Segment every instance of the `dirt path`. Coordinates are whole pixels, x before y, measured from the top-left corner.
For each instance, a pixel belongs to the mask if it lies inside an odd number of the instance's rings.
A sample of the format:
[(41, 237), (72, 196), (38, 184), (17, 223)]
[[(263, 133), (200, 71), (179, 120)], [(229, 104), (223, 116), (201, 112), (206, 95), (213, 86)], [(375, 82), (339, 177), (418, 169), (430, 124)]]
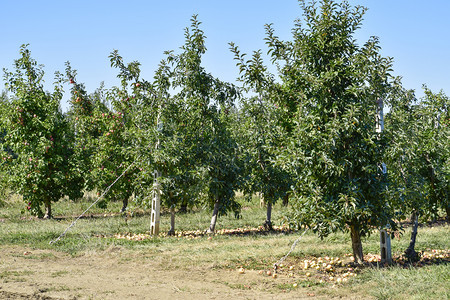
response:
[[(114, 248), (98, 253), (89, 253), (76, 257), (61, 253), (47, 250), (32, 250), (19, 247), (0, 247), (0, 299), (7, 299), (224, 299), (228, 298), (237, 299), (296, 299), (309, 298), (307, 289), (301, 289), (285, 292), (272, 286), (279, 284), (272, 279), (265, 279), (254, 271), (248, 271), (243, 275), (233, 271), (214, 270), (200, 267), (189, 270), (183, 268), (175, 269), (165, 269), (159, 262), (141, 259), (134, 257), (135, 253), (125, 253), (119, 248)], [(267, 288), (277, 292), (271, 294)]]

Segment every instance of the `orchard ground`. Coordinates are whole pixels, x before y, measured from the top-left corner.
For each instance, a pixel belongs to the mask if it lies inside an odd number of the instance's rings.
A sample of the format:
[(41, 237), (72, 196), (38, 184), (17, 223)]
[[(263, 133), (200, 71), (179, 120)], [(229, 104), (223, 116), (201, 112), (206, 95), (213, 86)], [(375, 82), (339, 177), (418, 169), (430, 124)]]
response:
[[(423, 225), (419, 229), (416, 250), (423, 251), (421, 260), (414, 264), (405, 263), (400, 255), (408, 247), (410, 228), (391, 241), (395, 262), (391, 267), (379, 264), (379, 240), (376, 232), (363, 243), (367, 265), (356, 267), (351, 264), (351, 247), (349, 234), (334, 234), (322, 240), (309, 231), (301, 238), (295, 249), (282, 264), (273, 279), (273, 264), (286, 254), (301, 233), (282, 227), (284, 206), (275, 205), (273, 219), (276, 226), (273, 232), (264, 231), (260, 225), (264, 222), (265, 209), (259, 207), (259, 200), (255, 198), (252, 203), (243, 202), (242, 218), (236, 219), (232, 216), (223, 216), (218, 220), (216, 236), (204, 235), (210, 220), (210, 212), (200, 209), (177, 215), (176, 222), (177, 234), (173, 237), (161, 236), (153, 238), (148, 235), (150, 217), (144, 208), (135, 208), (126, 216), (118, 214), (122, 203), (111, 203), (106, 211), (95, 207), (71, 229), (63, 239), (50, 245), (50, 241), (58, 237), (92, 201), (89, 197), (77, 202), (62, 200), (54, 204), (55, 220), (39, 220), (29, 215), (20, 199), (12, 197), (1, 204), (0, 213), (0, 299), (11, 299), (219, 299), (232, 297), (238, 299), (292, 299), (313, 298), (324, 299), (335, 298), (358, 299), (448, 299), (450, 295), (450, 232), (448, 224), (442, 221)], [(161, 228), (164, 233), (169, 229), (170, 215), (163, 211)]]

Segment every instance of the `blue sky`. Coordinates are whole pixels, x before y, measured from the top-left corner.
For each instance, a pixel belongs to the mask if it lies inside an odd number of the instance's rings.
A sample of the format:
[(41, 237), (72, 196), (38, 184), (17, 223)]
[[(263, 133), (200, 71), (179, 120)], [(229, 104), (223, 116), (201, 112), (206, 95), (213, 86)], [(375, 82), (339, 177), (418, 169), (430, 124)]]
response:
[[(23, 0), (19, 2), (11, 0), (0, 0), (0, 27), (2, 31), (0, 47), (0, 67), (11, 69), (14, 59), (18, 58), (20, 45), (28, 42), (33, 57), (46, 68), (46, 88), (51, 89), (54, 71), (64, 71), (64, 63), (69, 60), (73, 68), (78, 69), (78, 80), (85, 83), (89, 92), (94, 91), (103, 80), (107, 88), (117, 84), (116, 71), (110, 67), (108, 56), (113, 49), (117, 49), (127, 62), (137, 60), (142, 63), (142, 76), (150, 80), (165, 50), (177, 50), (184, 42), (184, 27), (189, 26), (191, 15), (197, 14), (207, 38), (206, 45), (208, 50), (204, 58), (204, 67), (216, 77), (233, 82), (239, 73), (227, 44), (233, 41), (246, 53), (259, 49), (266, 50), (264, 42), (264, 24), (273, 23), (278, 36), (284, 39), (290, 39), (290, 32), (295, 19), (301, 17), (301, 10), (297, 0), (238, 0), (216, 1), (212, 0), (118, 1), (114, 0), (44, 1)], [(379, 36), (383, 55), (394, 57), (394, 74), (402, 76), (405, 88), (415, 89), (418, 96), (422, 96), (422, 84), (426, 84), (434, 91), (442, 90), (450, 95), (449, 56), (450, 42), (450, 0), (349, 0), (353, 4), (359, 4), (369, 8), (362, 27), (355, 36), (361, 45), (372, 35)]]

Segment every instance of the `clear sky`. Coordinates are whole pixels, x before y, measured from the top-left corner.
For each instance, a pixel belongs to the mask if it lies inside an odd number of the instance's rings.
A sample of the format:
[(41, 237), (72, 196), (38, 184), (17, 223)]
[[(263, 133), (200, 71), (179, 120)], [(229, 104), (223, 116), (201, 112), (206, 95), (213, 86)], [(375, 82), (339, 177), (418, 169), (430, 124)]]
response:
[[(89, 92), (93, 92), (103, 80), (107, 88), (119, 83), (116, 77), (117, 71), (110, 67), (108, 56), (113, 49), (117, 49), (127, 63), (136, 59), (141, 62), (142, 76), (150, 81), (165, 50), (177, 50), (184, 42), (184, 28), (189, 26), (191, 15), (197, 14), (207, 38), (206, 43), (208, 50), (204, 58), (204, 65), (209, 72), (223, 80), (233, 82), (239, 74), (227, 43), (233, 41), (245, 52), (249, 53), (258, 49), (267, 50), (264, 43), (264, 24), (273, 23), (278, 36), (286, 40), (291, 38), (291, 31), (295, 19), (301, 17), (301, 10), (297, 0), (146, 0), (119, 1), (115, 0), (40, 1), (30, 0), (0, 0), (0, 26), (2, 30), (0, 48), (0, 67), (12, 69), (13, 60), (18, 58), (20, 45), (27, 43), (34, 59), (45, 66), (47, 89), (51, 89), (54, 71), (64, 71), (64, 63), (69, 60), (73, 68), (78, 70), (78, 81), (85, 83)], [(423, 96), (422, 84), (426, 84), (434, 91), (442, 90), (450, 95), (450, 78), (449, 74), (450, 60), (450, 0), (350, 0), (350, 3), (369, 7), (362, 27), (357, 33), (356, 38), (361, 45), (372, 35), (379, 36), (383, 55), (394, 57), (394, 74), (402, 76), (405, 87), (416, 90), (416, 96)], [(4, 83), (2, 79), (1, 90)]]

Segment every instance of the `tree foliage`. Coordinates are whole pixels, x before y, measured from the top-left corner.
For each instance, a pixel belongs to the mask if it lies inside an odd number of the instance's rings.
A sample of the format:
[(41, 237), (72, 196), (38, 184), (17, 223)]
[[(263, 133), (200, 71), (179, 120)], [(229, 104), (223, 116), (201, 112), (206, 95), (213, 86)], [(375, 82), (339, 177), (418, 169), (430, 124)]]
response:
[[(105, 199), (123, 199), (125, 208), (132, 194), (138, 205), (148, 205), (157, 185), (161, 187), (162, 204), (174, 213), (176, 207), (205, 207), (214, 210), (209, 231), (213, 233), (218, 215), (232, 212), (239, 217), (240, 205), (234, 193), (241, 189), (248, 197), (258, 192), (268, 204), (266, 224), (271, 227), (271, 207), (276, 201), (289, 195), (292, 203), (288, 218), (292, 226), (310, 228), (322, 237), (337, 231), (350, 232), (356, 263), (363, 260), (361, 237), (369, 235), (375, 229), (387, 226), (394, 230), (408, 216), (435, 217), (444, 209), (449, 215), (449, 99), (443, 92), (434, 93), (425, 87), (425, 97), (417, 102), (413, 92), (403, 89), (400, 79), (392, 76), (392, 58), (382, 56), (378, 38), (372, 37), (361, 46), (355, 41), (355, 33), (361, 26), (366, 8), (351, 5), (346, 1), (299, 1), (304, 14), (295, 23), (290, 41), (284, 41), (277, 37), (272, 25), (266, 25), (266, 40), (269, 58), (278, 71), (276, 75), (270, 73), (263, 61), (262, 50), (255, 51), (249, 59), (233, 43), (229, 44), (236, 59), (242, 88), (221, 80), (205, 70), (202, 59), (206, 51), (206, 37), (195, 15), (185, 30), (185, 41), (178, 51), (166, 51), (151, 81), (142, 79), (139, 61), (126, 63), (115, 49), (109, 57), (112, 67), (117, 70), (121, 85), (107, 89), (102, 86), (90, 95), (77, 77), (77, 72), (67, 63), (64, 77), (56, 72), (53, 93), (43, 90), (44, 71), (31, 56), (27, 46), (22, 47), (13, 72), (5, 71), (7, 94), (2, 93), (0, 103), (1, 186), (8, 185), (23, 196), (29, 210), (35, 215), (51, 217), (51, 203), (66, 195), (76, 200), (85, 191), (105, 191), (133, 163), (134, 167), (112, 186)], [(70, 110), (64, 115), (60, 107), (65, 82), (70, 84)], [(389, 106), (385, 131), (376, 130), (383, 103)], [(388, 174), (383, 171), (384, 162), (387, 166)]]
[(242, 188), (245, 194), (250, 197), (255, 193), (259, 193), (267, 205), (267, 217), (265, 225), (268, 229), (272, 229), (271, 214), (272, 205), (278, 200), (287, 197), (290, 189), (291, 181), (290, 174), (285, 170), (274, 164), (276, 157), (275, 153), (278, 149), (283, 147), (284, 141), (282, 137), (284, 128), (282, 123), (287, 110), (276, 102), (279, 87), (274, 78), (268, 71), (262, 60), (261, 51), (255, 51), (250, 59), (246, 60), (245, 55), (240, 53), (238, 47), (231, 43), (231, 49), (235, 56), (240, 73), (239, 80), (243, 83), (245, 92), (256, 93), (256, 95), (240, 99), (241, 106), (239, 114), (239, 126), (236, 130), (239, 135), (245, 150), (243, 160), (245, 181)]
[(381, 56), (378, 38), (372, 37), (361, 47), (355, 42), (354, 33), (361, 25), (365, 9), (360, 6), (353, 7), (346, 1), (341, 3), (325, 0), (319, 4), (302, 2), (303, 18), (297, 21), (293, 30), (293, 40), (285, 42), (279, 39), (270, 25), (267, 26), (267, 42), (272, 59), (279, 67), (279, 75), (282, 82), (281, 92), (277, 100), (280, 106), (286, 106), (291, 115), (288, 128), (292, 128), (287, 137), (289, 141), (286, 149), (279, 151), (279, 165), (295, 173), (294, 199), (291, 223), (311, 228), (322, 237), (339, 230), (351, 232), (356, 262), (363, 260), (360, 237), (370, 234), (371, 230), (389, 223), (393, 226), (392, 211), (385, 201), (386, 179), (380, 168), (386, 144), (384, 137), (375, 131), (378, 101), (388, 97), (392, 79), (390, 75), (393, 60)]
[(425, 87), (425, 95), (421, 101), (417, 102), (412, 91), (399, 90), (397, 99), (389, 112), (386, 124), (386, 132), (389, 142), (389, 146), (386, 152), (385, 160), (389, 168), (389, 192), (390, 202), (396, 209), (396, 217), (400, 220), (405, 220), (410, 214), (414, 225), (411, 237), (411, 242), (406, 252), (408, 259), (417, 259), (417, 254), (414, 248), (416, 239), (418, 218), (428, 219), (437, 217), (441, 210), (446, 210), (448, 216), (449, 208), (449, 153), (450, 149), (448, 141), (449, 132), (448, 125), (449, 115), (448, 108), (450, 103), (448, 98), (443, 92), (434, 93)]
[[(200, 24), (195, 15), (191, 21), (191, 28), (185, 30), (185, 44), (181, 47), (182, 53), (172, 56), (174, 67), (174, 78), (173, 87), (180, 90), (174, 97), (181, 105), (184, 112), (182, 121), (187, 134), (186, 139), (190, 142), (188, 146), (192, 161), (191, 165), (196, 174), (199, 186), (199, 190), (205, 193), (205, 204), (214, 209), (213, 216), (231, 210), (238, 214), (240, 206), (235, 200), (235, 191), (239, 183), (239, 166), (237, 158), (237, 150), (238, 146), (229, 129), (229, 111), (238, 95), (237, 89), (232, 85), (222, 81), (207, 72), (202, 65), (202, 55), (206, 52), (204, 32), (200, 29)], [(214, 230), (215, 222), (212, 224), (209, 230)]]
[[(51, 217), (51, 202), (59, 200), (64, 194), (73, 197), (79, 197), (78, 187), (73, 184), (71, 174), (74, 167), (72, 159), (73, 150), (71, 146), (73, 138), (69, 126), (60, 109), (60, 102), (63, 94), (62, 85), (62, 78), (60, 74), (56, 74), (53, 94), (43, 90), (43, 81), (44, 71), (31, 56), (29, 49), (25, 45), (20, 48), (21, 57), (14, 62), (15, 72), (5, 71), (5, 79), (10, 99), (4, 105), (4, 112), (1, 117), (1, 127), (7, 129), (7, 133), (4, 138), (3, 146), (9, 148), (15, 155), (7, 154), (3, 159), (7, 161), (10, 183), (18, 193), (22, 195), (31, 213), (40, 216)], [(43, 203), (46, 208), (45, 216), (40, 208)]]

